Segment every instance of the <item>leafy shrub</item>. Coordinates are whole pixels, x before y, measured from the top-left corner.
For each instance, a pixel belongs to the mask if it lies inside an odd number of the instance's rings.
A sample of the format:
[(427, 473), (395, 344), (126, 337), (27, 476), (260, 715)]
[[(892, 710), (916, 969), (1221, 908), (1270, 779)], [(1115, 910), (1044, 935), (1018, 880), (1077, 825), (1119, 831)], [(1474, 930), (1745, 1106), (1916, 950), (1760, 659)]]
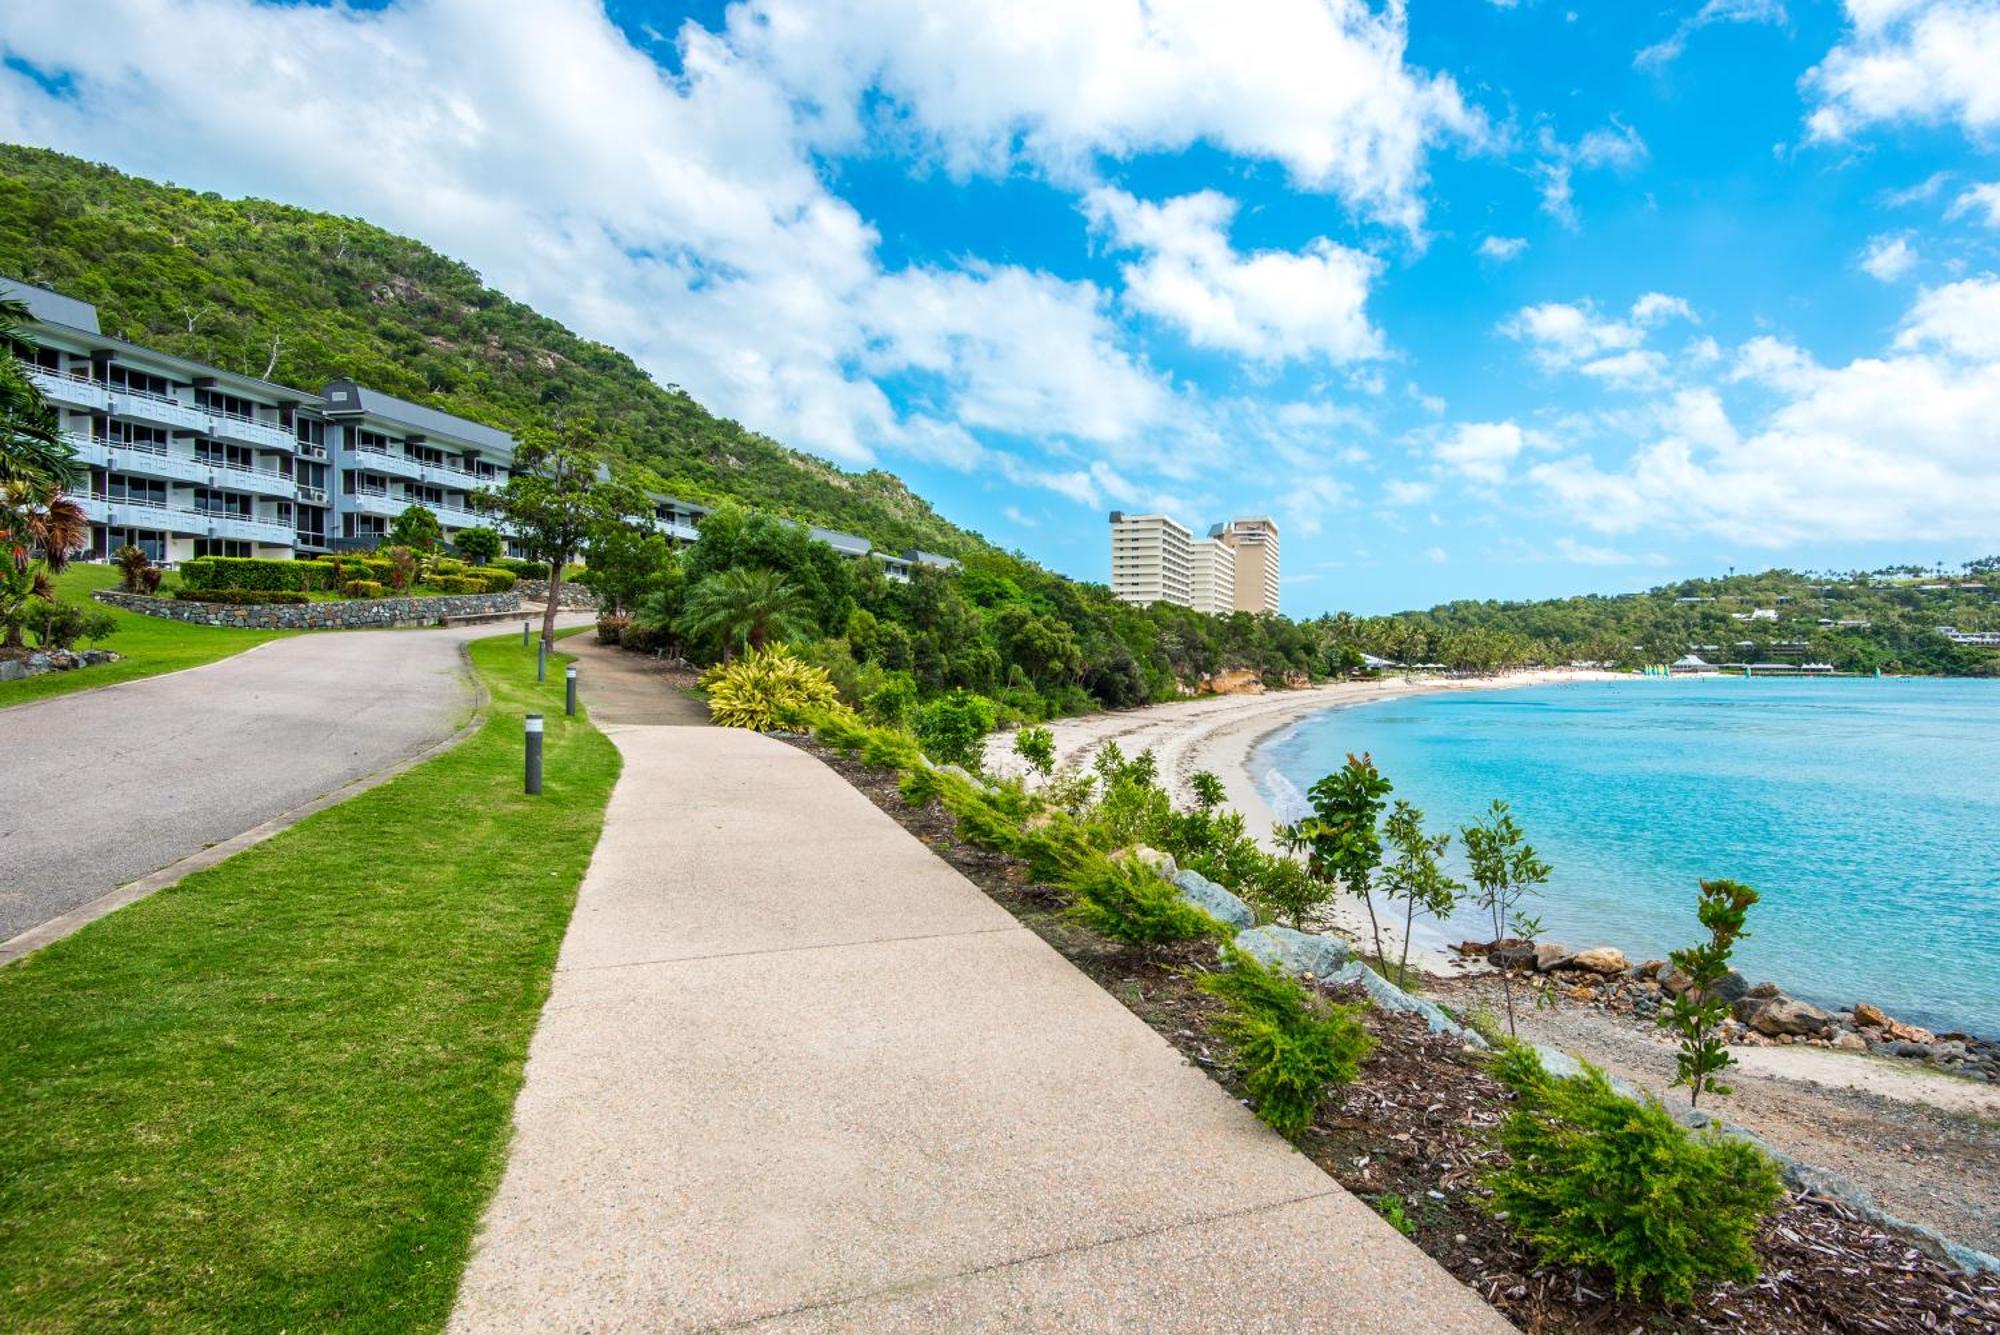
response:
[(410, 547), (398, 545), (387, 550), (388, 578), (386, 583), (399, 592), (406, 590), (415, 582), (419, 567), (417, 555)]
[(174, 597), (179, 600), (221, 605), (295, 605), (308, 603), (310, 599), (306, 593), (287, 590), (236, 589), (230, 588), (195, 588), (181, 587), (175, 591)]
[(346, 598), (363, 599), (374, 599), (381, 598), (386, 590), (380, 581), (370, 580), (351, 580), (342, 585), (340, 591)]
[[(113, 558), (121, 573), (121, 580), (124, 591), (131, 593), (149, 592), (153, 590), (143, 586), (144, 571), (155, 568), (143, 550), (134, 545), (128, 544), (118, 549)], [(156, 577), (153, 587), (158, 587)]]
[(670, 624), (650, 623), (635, 620), (620, 632), (620, 646), (634, 652), (659, 654), (675, 647), (677, 642)]
[(506, 557), (501, 557), (489, 563), (514, 574), (521, 580), (546, 582), (549, 577), (549, 567), (546, 562), (532, 561)]
[(1487, 1178), (1494, 1209), (1550, 1263), (1600, 1267), (1611, 1272), (1619, 1293), (1687, 1302), (1699, 1287), (1723, 1281), (1749, 1281), (1759, 1273), (1753, 1240), (1760, 1221), (1784, 1195), (1774, 1165), (1754, 1147), (1711, 1131), (1691, 1135), (1655, 1099), (1634, 1100), (1616, 1092), (1602, 1071), (1586, 1064), (1576, 1077), (1551, 1077), (1532, 1048), (1516, 1045), (1500, 1052), (1494, 1073), (1517, 1096), (1517, 1106), (1501, 1128), (1500, 1141), (1512, 1162)]
[(429, 560), (426, 568), (431, 576), (459, 576), (465, 574), (468, 568), (465, 562), (447, 557), (436, 557)]
[(1054, 734), (1048, 728), (1037, 726), (1021, 729), (1015, 736), (1013, 749), (1029, 766), (1032, 771), (1046, 778), (1053, 774), (1055, 762)]
[(1329, 1090), (1350, 1083), (1374, 1044), (1353, 1007), (1336, 1005), (1307, 990), (1279, 966), (1267, 966), (1231, 945), (1224, 949), (1227, 970), (1203, 977), (1201, 988), (1226, 1003), (1226, 1011), (1216, 1022), (1217, 1032), (1228, 1042), (1258, 1117), (1287, 1137), (1295, 1139), (1309, 1127)]
[(29, 611), (28, 628), (34, 633), (38, 646), (44, 649), (71, 650), (80, 641), (102, 641), (115, 633), (118, 627), (117, 619), (105, 610), (69, 602), (35, 599)]
[(467, 577), (478, 579), (484, 584), (486, 592), (509, 592), (517, 586), (518, 579), (511, 571), (493, 567), (480, 567), (467, 571)]
[(879, 723), (895, 727), (907, 726), (911, 722), (919, 703), (919, 695), (913, 679), (906, 672), (890, 672), (880, 687), (867, 696), (864, 707), (869, 717)]
[(464, 576), (444, 575), (433, 575), (428, 582), (433, 589), (446, 594), (481, 594), (487, 591), (485, 581)]
[(137, 578), (140, 592), (150, 596), (157, 593), (165, 572), (159, 567), (149, 565), (138, 572)]
[(864, 764), (878, 768), (890, 768), (907, 773), (924, 769), (922, 754), (916, 738), (908, 732), (890, 728), (876, 728), (870, 732), (860, 751), (860, 758)]
[(451, 541), (452, 548), (462, 557), (478, 565), (489, 565), (499, 557), (504, 547), (503, 539), (496, 530), (488, 526), (481, 525), (461, 530)]
[(984, 739), (996, 724), (993, 703), (981, 696), (962, 689), (922, 705), (916, 712), (915, 730), (926, 754), (941, 764), (956, 764), (976, 773), (982, 763)]
[(630, 618), (622, 615), (600, 616), (595, 623), (598, 643), (612, 645), (619, 645), (622, 632), (630, 625)]
[(328, 562), (303, 560), (219, 557), (201, 557), (180, 562), (182, 585), (193, 588), (308, 592), (329, 590), (334, 587), (335, 570)]
[(701, 680), (708, 693), (712, 721), (719, 725), (761, 731), (799, 726), (810, 711), (831, 709), (839, 705), (838, 694), (824, 670), (802, 662), (783, 645), (775, 645), (708, 671)]
[(1110, 857), (1099, 854), (1088, 858), (1064, 883), (1077, 899), (1068, 913), (1074, 920), (1106, 937), (1135, 944), (1154, 945), (1209, 936), (1227, 937), (1230, 931), (1210, 915), (1182, 899), (1177, 889), (1154, 869), (1130, 857)]

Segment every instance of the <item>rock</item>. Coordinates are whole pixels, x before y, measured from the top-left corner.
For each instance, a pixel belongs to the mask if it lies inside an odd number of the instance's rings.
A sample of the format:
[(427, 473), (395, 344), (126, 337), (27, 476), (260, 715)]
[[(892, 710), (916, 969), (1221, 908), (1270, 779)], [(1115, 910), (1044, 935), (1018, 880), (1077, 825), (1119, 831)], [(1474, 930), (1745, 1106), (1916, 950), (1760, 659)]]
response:
[(1831, 1016), (1820, 1008), (1796, 999), (1781, 996), (1762, 1000), (1747, 997), (1742, 1000), (1755, 1002), (1755, 1008), (1746, 1016), (1739, 1013), (1739, 1018), (1756, 1030), (1767, 1035), (1785, 1037), (1823, 1034), (1831, 1029)]
[(1176, 879), (1178, 872), (1177, 862), (1170, 854), (1144, 845), (1134, 845), (1123, 850), (1123, 855), (1155, 869), (1163, 877), (1170, 880)]
[(1239, 929), (1248, 928), (1255, 924), (1254, 914), (1245, 902), (1224, 887), (1192, 870), (1182, 870), (1170, 876), (1184, 900), (1202, 909), (1226, 925)]
[(1833, 1048), (1845, 1051), (1866, 1051), (1868, 1046), (1866, 1040), (1858, 1034), (1851, 1032), (1844, 1032), (1833, 1040)]
[(1565, 945), (1551, 942), (1543, 942), (1534, 944), (1534, 963), (1537, 971), (1546, 972), (1556, 967), (1570, 958), (1572, 953)]
[(1887, 1015), (1874, 1005), (1864, 1002), (1856, 1004), (1853, 1011), (1855, 1025), (1862, 1027), (1886, 1028), (1889, 1023)]
[(1495, 967), (1505, 969), (1525, 969), (1534, 966), (1536, 957), (1536, 946), (1530, 942), (1515, 941), (1497, 944), (1487, 954), (1488, 962)]
[(1898, 1040), (1927, 1046), (1936, 1041), (1935, 1035), (1919, 1026), (1907, 1025), (1891, 1019), (1884, 1027), (1885, 1036), (1892, 1040)]
[[(1725, 1002), (1732, 1003), (1747, 995), (1750, 989), (1749, 981), (1737, 970), (1729, 970), (1716, 988), (1717, 995)], [(1670, 970), (1662, 976), (1662, 985), (1668, 993), (1678, 996), (1689, 988), (1691, 981), (1688, 976), (1676, 970)]]
[(1891, 1056), (1915, 1058), (1929, 1058), (1932, 1054), (1931, 1046), (1923, 1043), (1905, 1040), (1893, 1040), (1884, 1044), (1880, 1050)]
[(1469, 1045), (1483, 1049), (1488, 1046), (1480, 1036), (1460, 1025), (1435, 1004), (1407, 994), (1359, 961), (1351, 961), (1323, 981), (1339, 984), (1359, 984), (1376, 1007), (1385, 1011), (1414, 1013), (1422, 1015), (1432, 1032), (1450, 1035)]
[(1782, 995), (1781, 989), (1773, 982), (1766, 981), (1757, 984), (1749, 989), (1745, 995), (1749, 998), (1766, 999), (1776, 998)]
[(1667, 966), (1665, 960), (1646, 960), (1638, 966), (1640, 976), (1651, 979), (1657, 979)]
[(1350, 953), (1346, 943), (1336, 938), (1299, 931), (1281, 926), (1267, 925), (1238, 932), (1234, 942), (1236, 947), (1267, 965), (1278, 965), (1291, 972), (1309, 974), (1318, 979), (1329, 978), (1346, 964)]
[(1624, 973), (1628, 967), (1627, 959), (1617, 948), (1601, 946), (1579, 951), (1564, 962), (1562, 967), (1584, 970), (1604, 975)]

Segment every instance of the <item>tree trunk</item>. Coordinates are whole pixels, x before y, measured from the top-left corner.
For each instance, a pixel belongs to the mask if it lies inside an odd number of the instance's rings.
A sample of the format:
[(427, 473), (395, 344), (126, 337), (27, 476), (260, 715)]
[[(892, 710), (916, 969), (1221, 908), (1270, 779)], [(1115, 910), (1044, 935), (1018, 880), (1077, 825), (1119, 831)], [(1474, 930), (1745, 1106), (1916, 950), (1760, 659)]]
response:
[(564, 559), (559, 556), (551, 561), (542, 634), (543, 642), (552, 649), (554, 639), (556, 618)]

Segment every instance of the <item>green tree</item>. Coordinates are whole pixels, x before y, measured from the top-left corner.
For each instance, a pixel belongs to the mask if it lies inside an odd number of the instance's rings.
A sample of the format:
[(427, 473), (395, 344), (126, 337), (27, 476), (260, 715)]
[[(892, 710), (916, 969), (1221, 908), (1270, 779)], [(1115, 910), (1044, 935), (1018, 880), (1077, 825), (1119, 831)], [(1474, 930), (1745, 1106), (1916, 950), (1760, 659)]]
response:
[[(1476, 905), (1490, 916), (1495, 942), (1511, 933), (1530, 940), (1540, 932), (1540, 921), (1521, 915), (1519, 904), (1549, 878), (1551, 869), (1525, 841), (1524, 833), (1512, 816), (1507, 803), (1496, 799), (1480, 821), (1461, 828), (1460, 835), (1473, 877)], [(1516, 1035), (1511, 971), (1503, 969), (1501, 975), (1510, 1037)]]
[(1717, 1032), (1730, 1007), (1720, 992), (1735, 944), (1749, 934), (1744, 929), (1748, 911), (1759, 899), (1756, 890), (1732, 880), (1701, 881), (1697, 917), (1709, 933), (1709, 939), (1694, 946), (1669, 953), (1670, 962), (1685, 980), (1685, 986), (1658, 1015), (1658, 1024), (1674, 1029), (1679, 1039), (1676, 1084), (1689, 1087), (1691, 1107), (1698, 1106), (1699, 1095), (1706, 1090), (1722, 1095), (1732, 1092), (1714, 1078), (1734, 1062)]
[(723, 643), (725, 660), (731, 648), (744, 643), (754, 653), (772, 642), (811, 634), (814, 628), (807, 614), (805, 596), (779, 574), (772, 570), (735, 568), (707, 577), (687, 591), (680, 622), (683, 633), (690, 638), (709, 638)]
[(596, 597), (600, 616), (633, 612), (649, 596), (666, 585), (678, 571), (679, 559), (668, 540), (658, 533), (621, 520), (594, 527), (585, 544), (586, 579)]
[(1362, 900), (1368, 914), (1377, 962), (1387, 965), (1373, 895), (1375, 873), (1383, 860), (1383, 846), (1378, 820), (1393, 785), (1376, 769), (1369, 755), (1348, 755), (1344, 768), (1320, 779), (1307, 792), (1315, 813), (1301, 826), (1309, 848), (1309, 868), (1319, 880), (1337, 881), (1347, 893)]
[(17, 299), (0, 299), (0, 481), (37, 489), (74, 486), (83, 473), (62, 435), (58, 416), (16, 358), (34, 352), (35, 345), (26, 328), (32, 317), (25, 303)]
[(527, 431), (513, 461), (513, 471), (502, 489), (483, 489), (475, 495), (475, 505), (509, 523), (532, 559), (548, 562), (549, 570), (542, 640), (552, 646), (562, 573), (592, 531), (600, 525), (618, 521), (638, 508), (628, 488), (599, 482), (600, 455), (591, 421), (570, 417), (553, 428)]
[(452, 547), (461, 558), (476, 565), (489, 565), (499, 557), (504, 547), (504, 540), (497, 530), (489, 526), (481, 525), (461, 530), (452, 541)]
[(408, 548), (416, 552), (428, 555), (438, 549), (443, 537), (442, 527), (434, 512), (422, 504), (411, 503), (392, 522), (387, 532), (384, 545)]
[(1456, 907), (1465, 886), (1444, 873), (1440, 861), (1450, 843), (1449, 834), (1428, 835), (1422, 827), (1422, 812), (1406, 801), (1396, 801), (1384, 824), (1387, 843), (1396, 855), (1382, 870), (1381, 882), (1386, 898), (1405, 902), (1406, 914), (1397, 979), (1399, 986), (1407, 986), (1407, 964), (1415, 917), (1421, 913), (1440, 920), (1448, 916)]

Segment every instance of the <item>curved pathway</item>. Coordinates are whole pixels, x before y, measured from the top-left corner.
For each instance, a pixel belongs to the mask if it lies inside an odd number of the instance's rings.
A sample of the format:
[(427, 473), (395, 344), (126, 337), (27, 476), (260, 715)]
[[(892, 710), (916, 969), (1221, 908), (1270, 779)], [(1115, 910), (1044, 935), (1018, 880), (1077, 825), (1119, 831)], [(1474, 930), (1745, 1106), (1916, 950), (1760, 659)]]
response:
[[(103, 896), (124, 884), (253, 828), (442, 742), (468, 720), (476, 700), (460, 647), (467, 641), (508, 632), (507, 622), (453, 629), (316, 633), (275, 640), (207, 666), (0, 710), (0, 961), (9, 940)], [(356, 849), (356, 856), (393, 856), (393, 850)]]

